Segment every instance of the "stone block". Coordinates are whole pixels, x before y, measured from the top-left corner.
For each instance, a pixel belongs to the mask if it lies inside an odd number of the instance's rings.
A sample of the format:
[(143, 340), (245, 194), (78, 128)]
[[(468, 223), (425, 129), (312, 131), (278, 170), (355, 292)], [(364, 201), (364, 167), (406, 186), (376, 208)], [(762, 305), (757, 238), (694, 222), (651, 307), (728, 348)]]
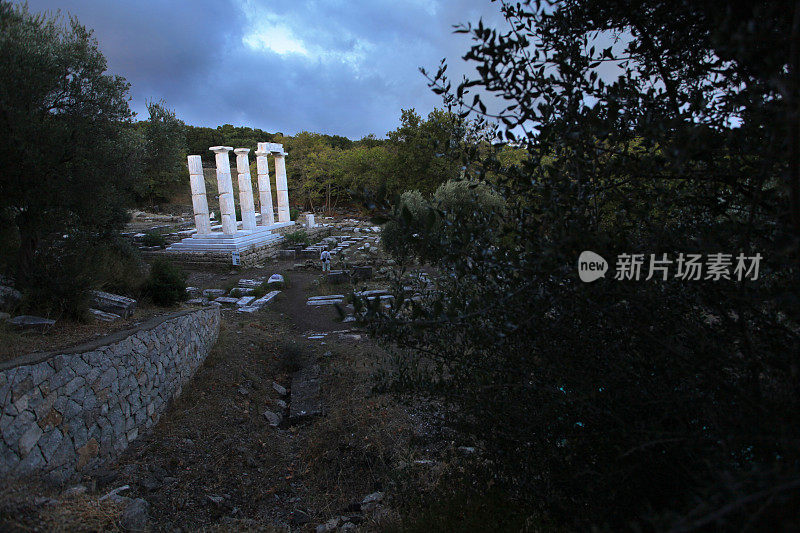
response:
[(25, 330), (35, 330), (44, 331), (55, 325), (55, 320), (48, 319), (31, 315), (20, 315), (7, 320), (7, 323), (18, 329)]
[(43, 470), (46, 464), (45, 460), (38, 447), (34, 446), (27, 454), (22, 457), (15, 470), (20, 473), (31, 473), (37, 471)]
[(274, 381), (272, 383), (272, 387), (279, 395), (284, 396), (288, 393), (287, 392), (286, 388)]
[(56, 390), (64, 386), (77, 376), (75, 372), (70, 366), (62, 366), (61, 369), (54, 373), (50, 378), (48, 383), (50, 390)]
[(307, 302), (307, 306), (321, 306), (339, 304), (343, 304), (345, 300), (341, 299), (319, 299), (313, 300), (309, 299)]
[(347, 272), (342, 270), (336, 270), (330, 271), (327, 275), (327, 279), (328, 283), (335, 284), (345, 283), (349, 281), (349, 276)]
[(122, 317), (118, 314), (106, 312), (95, 308), (90, 308), (88, 311), (94, 320), (102, 322), (114, 322)]
[(266, 410), (263, 414), (267, 420), (270, 426), (275, 427), (279, 426), (283, 418), (281, 414), (272, 412), (273, 411)]
[(372, 279), (373, 274), (371, 266), (354, 266), (352, 269), (352, 278), (357, 281), (366, 280)]
[(202, 291), (202, 295), (206, 298), (215, 298), (223, 296), (227, 293), (224, 289), (206, 289)]
[[(46, 397), (42, 398), (34, 404), (32, 402), (31, 406), (33, 409), (37, 419), (43, 419), (49, 412), (53, 407), (58, 397), (58, 392), (50, 392)], [(74, 378), (77, 379), (82, 379), (80, 378)]]
[(45, 461), (49, 463), (51, 459), (61, 444), (64, 438), (60, 430), (55, 428), (47, 432), (38, 440), (39, 447)]
[(30, 453), (34, 446), (36, 445), (43, 433), (42, 429), (35, 422), (27, 427), (18, 441), (17, 446), (21, 456), (25, 456)]
[(34, 386), (37, 386), (47, 379), (53, 374), (54, 370), (47, 361), (30, 366), (30, 377), (32, 378)]
[(137, 305), (137, 301), (131, 298), (101, 291), (93, 291), (91, 303), (93, 307), (102, 311), (118, 315), (127, 318), (133, 315)]
[(289, 418), (290, 422), (295, 423), (305, 418), (318, 415), (322, 413), (322, 409), (319, 395), (320, 391), (320, 365), (314, 365), (305, 368), (295, 373), (292, 378), (291, 396), (289, 410)]
[(246, 289), (254, 289), (258, 287), (263, 283), (264, 279), (262, 278), (260, 279), (240, 279), (238, 282), (238, 287)]
[(267, 285), (271, 288), (282, 288), (286, 282), (282, 274), (275, 274), (271, 275), (267, 281)]
[(120, 520), (120, 524), (123, 530), (135, 532), (146, 531), (149, 529), (149, 503), (141, 498), (136, 498), (127, 503)]
[(19, 457), (10, 447), (6, 445), (4, 441), (0, 438), (0, 476), (4, 476), (11, 472), (16, 464), (19, 462)]

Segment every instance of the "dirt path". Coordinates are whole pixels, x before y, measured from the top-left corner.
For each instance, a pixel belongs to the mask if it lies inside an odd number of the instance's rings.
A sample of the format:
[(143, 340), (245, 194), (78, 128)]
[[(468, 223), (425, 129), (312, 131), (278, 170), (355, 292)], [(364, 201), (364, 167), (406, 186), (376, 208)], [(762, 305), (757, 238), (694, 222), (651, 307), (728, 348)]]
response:
[(286, 314), (299, 333), (314, 332), (326, 332), (343, 329), (339, 315), (333, 306), (307, 306), (307, 297), (319, 294), (346, 294), (350, 292), (350, 285), (328, 286), (324, 283), (316, 284), (323, 279), (319, 270), (303, 270), (286, 273), (290, 283), (284, 292), (284, 297), (277, 302), (273, 309), (277, 312)]
[[(381, 488), (379, 478), (385, 457), (374, 457), (376, 445), (370, 439), (380, 439), (380, 448), (388, 447), (384, 434), (375, 432), (374, 425), (386, 426), (391, 439), (397, 439), (398, 428), (389, 428), (386, 414), (372, 404), (362, 420), (352, 421), (353, 402), (364, 402), (369, 395), (369, 368), (355, 360), (371, 357), (375, 349), (366, 339), (342, 338), (332, 332), (322, 340), (308, 340), (309, 334), (347, 329), (331, 306), (313, 307), (306, 305), (307, 296), (328, 291), (318, 271), (287, 271), (288, 264), (276, 264), (260, 272), (249, 271), (230, 278), (284, 273), (289, 285), (271, 306), (250, 316), (224, 310), (219, 342), (181, 394), (155, 427), (137, 440), (110, 470), (96, 477), (99, 491), (130, 484), (126, 496), (143, 498), (151, 504), (151, 516), (156, 530), (193, 531), (212, 526), (227, 529), (259, 529), (265, 524), (309, 531), (332, 516), (348, 512), (346, 501), (359, 501), (364, 495)], [(273, 381), (289, 389), (291, 373), (314, 362), (323, 365), (329, 416), (299, 425), (270, 427), (263, 411), (281, 412), (280, 401), (290, 401), (273, 387)], [(354, 445), (335, 458), (340, 441), (354, 440)], [(355, 479), (341, 480), (342, 472), (351, 473)], [(353, 422), (365, 423), (365, 427), (353, 427)], [(349, 288), (344, 286), (339, 294), (346, 294)], [(346, 388), (335, 380), (346, 380)], [(370, 456), (361, 449), (371, 447)], [(363, 466), (368, 475), (358, 474)]]

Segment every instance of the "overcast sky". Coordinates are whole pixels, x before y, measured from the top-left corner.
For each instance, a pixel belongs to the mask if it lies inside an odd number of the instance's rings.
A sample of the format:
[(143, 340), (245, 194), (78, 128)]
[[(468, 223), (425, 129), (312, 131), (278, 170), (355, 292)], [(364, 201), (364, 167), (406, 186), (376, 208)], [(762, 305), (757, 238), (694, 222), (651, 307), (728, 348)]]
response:
[(189, 125), (215, 126), (228, 123), (290, 134), (305, 130), (358, 138), (374, 132), (379, 138), (398, 125), (401, 108), (414, 108), (424, 116), (442, 100), (430, 91), (418, 67), (435, 71), (440, 59), (446, 56), (451, 64), (448, 72), (463, 72), (467, 67), (460, 58), (471, 45), (468, 35), (451, 33), (453, 24), (483, 20), (497, 24), (501, 19), (498, 4), (485, 0), (226, 0), (28, 0), (30, 11), (57, 10), (74, 15), (86, 26), (93, 29), (113, 73), (122, 75), (131, 83), (132, 109), (146, 119), (145, 101), (162, 99)]

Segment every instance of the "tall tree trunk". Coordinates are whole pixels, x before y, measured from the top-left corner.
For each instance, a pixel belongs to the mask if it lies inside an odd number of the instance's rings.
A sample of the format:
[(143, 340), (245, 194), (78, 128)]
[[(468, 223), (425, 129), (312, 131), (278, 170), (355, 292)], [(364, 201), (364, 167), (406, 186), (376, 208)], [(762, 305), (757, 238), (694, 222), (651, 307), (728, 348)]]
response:
[(25, 212), (16, 216), (16, 221), (20, 236), (20, 244), (17, 257), (16, 274), (16, 281), (23, 284), (33, 270), (34, 257), (39, 243), (39, 233), (35, 226), (36, 224), (29, 212)]
[(326, 193), (326, 213), (329, 215), (331, 211), (330, 200), (330, 195), (331, 187), (330, 183), (327, 184)]

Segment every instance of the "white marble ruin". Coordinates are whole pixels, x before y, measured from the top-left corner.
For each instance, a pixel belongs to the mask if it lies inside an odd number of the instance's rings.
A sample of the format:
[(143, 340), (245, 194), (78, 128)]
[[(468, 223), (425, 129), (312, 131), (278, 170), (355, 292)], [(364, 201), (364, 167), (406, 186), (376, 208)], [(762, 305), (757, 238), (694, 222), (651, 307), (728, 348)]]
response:
[(261, 214), (261, 218), (264, 225), (270, 225), (275, 223), (275, 219), (269, 175), (268, 162), (267, 156), (271, 153), (267, 149), (267, 143), (258, 143), (258, 148), (255, 153), (256, 157), (259, 195)]
[[(290, 219), (285, 157), (289, 154), (284, 152), (282, 143), (259, 143), (256, 154), (260, 214), (256, 214), (249, 162), (249, 149), (215, 146), (210, 148), (215, 154), (221, 221), (221, 226), (212, 226), (210, 218), (200, 155), (189, 155), (188, 159), (196, 232), (192, 236), (170, 246), (167, 250), (182, 252), (237, 252), (266, 245), (281, 238), (274, 230), (295, 224)], [(239, 202), (242, 220), (238, 221), (236, 216), (233, 185), (230, 166), (230, 153), (233, 149), (235, 154), (238, 180)], [(276, 223), (268, 167), (268, 154), (273, 154), (275, 165), (275, 186), (277, 193), (278, 214)]]

